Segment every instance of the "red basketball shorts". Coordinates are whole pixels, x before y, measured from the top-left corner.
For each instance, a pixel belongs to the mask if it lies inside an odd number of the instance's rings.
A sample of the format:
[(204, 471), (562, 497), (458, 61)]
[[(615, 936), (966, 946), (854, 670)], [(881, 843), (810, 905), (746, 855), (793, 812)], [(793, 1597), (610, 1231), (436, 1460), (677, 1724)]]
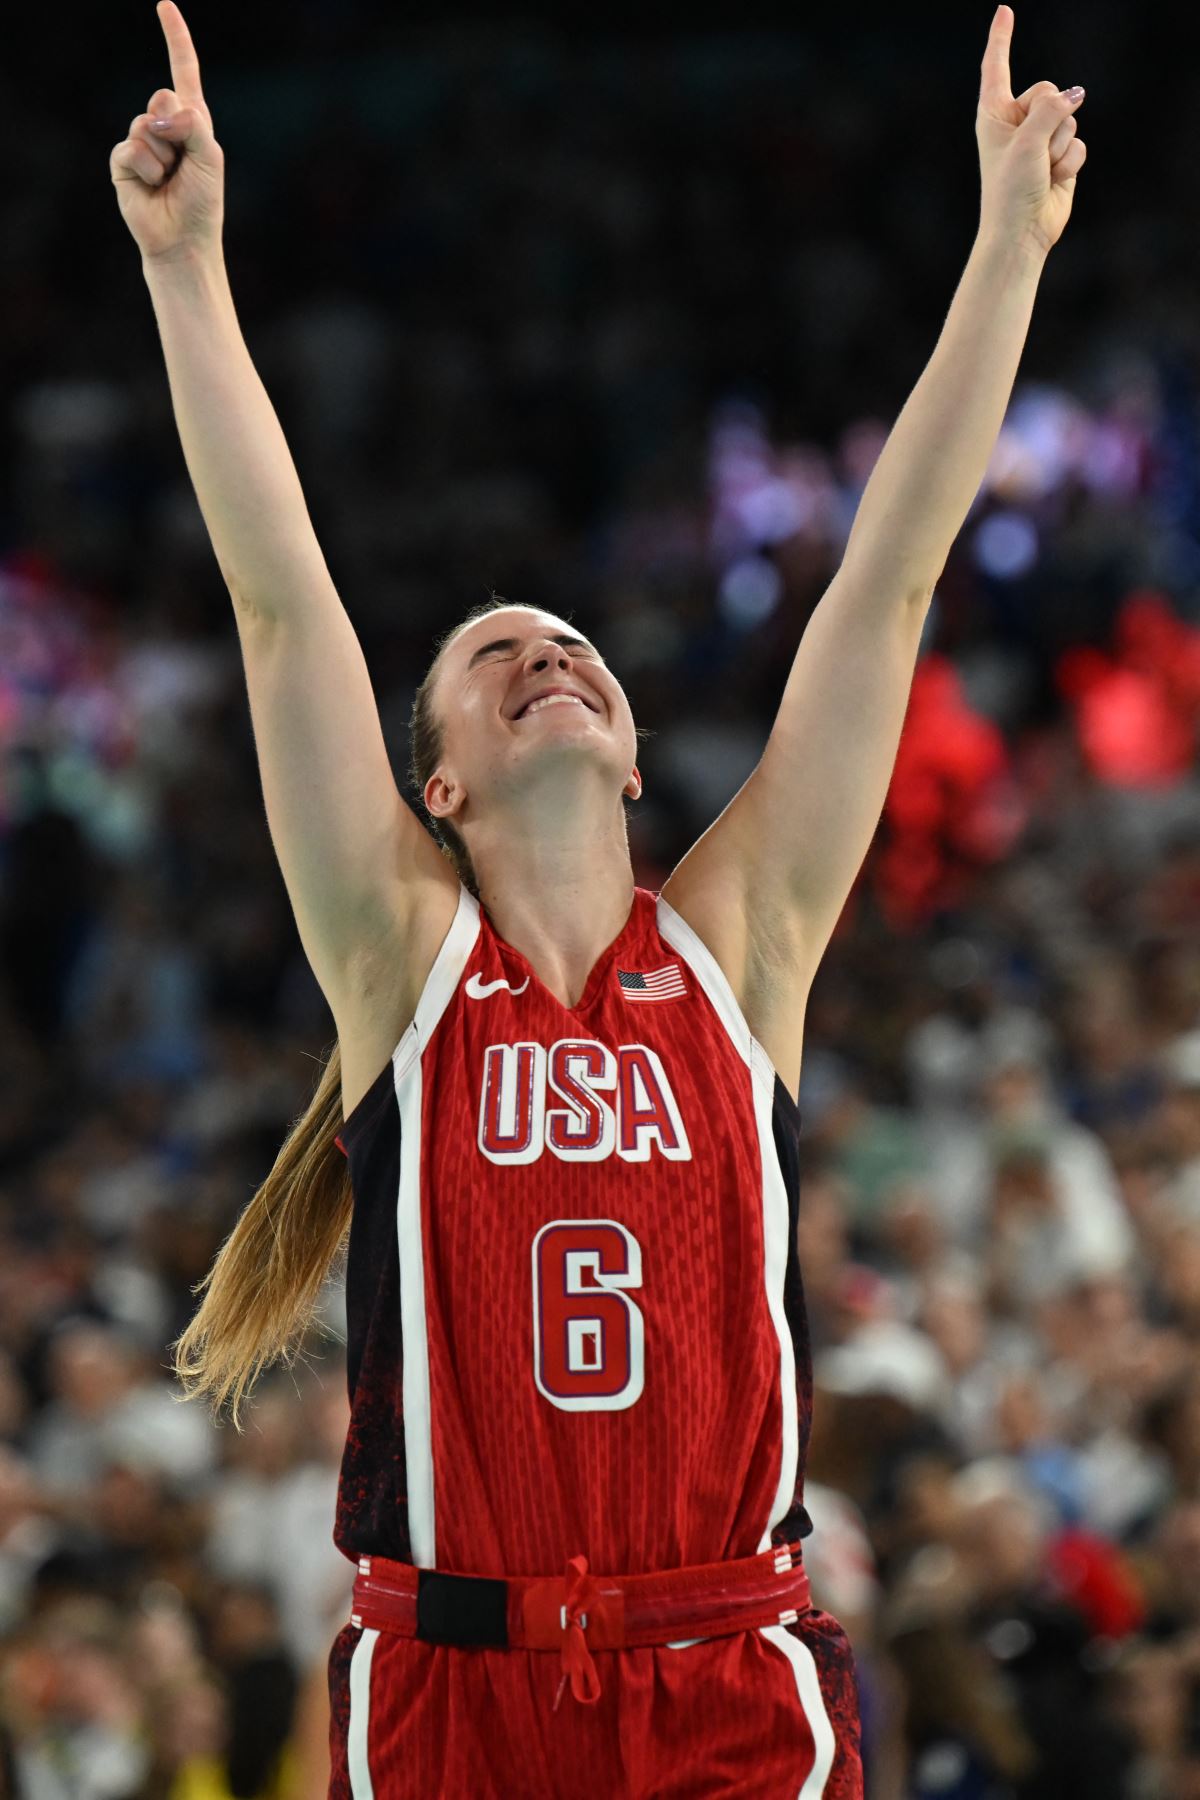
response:
[(593, 1652), (602, 1692), (594, 1704), (579, 1704), (569, 1688), (552, 1711), (562, 1675), (558, 1656), (519, 1648), (461, 1648), (346, 1624), (330, 1650), (332, 1800), (718, 1800), (862, 1800), (858, 1704), (851, 1647), (842, 1627), (829, 1614), (811, 1609), (794, 1624), (760, 1627), (679, 1647), (666, 1645)]

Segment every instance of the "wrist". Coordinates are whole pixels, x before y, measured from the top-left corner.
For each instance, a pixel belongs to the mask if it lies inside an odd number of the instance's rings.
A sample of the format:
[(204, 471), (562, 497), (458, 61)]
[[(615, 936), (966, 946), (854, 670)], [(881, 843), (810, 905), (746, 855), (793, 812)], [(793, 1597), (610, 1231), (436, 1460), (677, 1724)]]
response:
[(224, 260), (219, 248), (214, 250), (194, 251), (161, 257), (143, 259), (143, 276), (152, 305), (161, 320), (164, 308), (209, 314), (214, 309), (223, 312), (233, 308), (233, 300)]
[(224, 259), (221, 244), (209, 246), (186, 245), (152, 256), (143, 255), (142, 268), (144, 279), (149, 283), (176, 280), (187, 282), (221, 271)]
[(981, 215), (977, 231), (976, 246), (988, 254), (999, 257), (1008, 257), (1015, 261), (1026, 260), (1038, 266), (1045, 264), (1051, 245), (1031, 226), (1016, 227), (992, 221)]

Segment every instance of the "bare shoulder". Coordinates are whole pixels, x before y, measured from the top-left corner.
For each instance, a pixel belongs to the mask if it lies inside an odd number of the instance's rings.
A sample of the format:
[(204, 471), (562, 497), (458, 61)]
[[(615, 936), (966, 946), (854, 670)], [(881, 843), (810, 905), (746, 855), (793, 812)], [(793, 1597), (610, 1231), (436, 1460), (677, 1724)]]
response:
[(336, 995), (327, 995), (335, 1020), (341, 1050), (343, 1117), (348, 1116), (382, 1071), (415, 1015), (417, 1004), (459, 904), (460, 885), (448, 862), (433, 848), (438, 863), (429, 862), (420, 875), (395, 884), (391, 893), (382, 897), (347, 963)]
[(769, 886), (748, 882), (737, 868), (706, 849), (704, 837), (682, 860), (662, 888), (662, 896), (693, 930), (721, 968), (752, 1033), (765, 1050), (793, 1097), (798, 1093), (806, 1003), (814, 972), (801, 917), (795, 906), (773, 894)]

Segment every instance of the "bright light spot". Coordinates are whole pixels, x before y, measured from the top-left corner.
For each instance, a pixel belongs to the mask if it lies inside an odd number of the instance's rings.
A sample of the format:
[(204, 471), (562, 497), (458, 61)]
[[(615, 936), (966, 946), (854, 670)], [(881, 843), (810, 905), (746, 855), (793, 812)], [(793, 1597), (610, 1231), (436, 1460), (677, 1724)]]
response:
[(807, 524), (813, 509), (789, 482), (776, 477), (767, 480), (743, 496), (738, 507), (738, 512), (750, 540), (764, 544), (780, 542), (793, 536)]
[(1037, 533), (1032, 521), (1024, 514), (1013, 512), (996, 512), (982, 522), (974, 536), (973, 551), (977, 563), (988, 574), (998, 579), (1013, 580), (1027, 573), (1037, 561), (1039, 546)]
[(725, 573), (719, 586), (719, 606), (725, 620), (738, 630), (753, 630), (773, 613), (783, 593), (783, 579), (774, 564), (762, 558), (748, 557), (732, 564)]

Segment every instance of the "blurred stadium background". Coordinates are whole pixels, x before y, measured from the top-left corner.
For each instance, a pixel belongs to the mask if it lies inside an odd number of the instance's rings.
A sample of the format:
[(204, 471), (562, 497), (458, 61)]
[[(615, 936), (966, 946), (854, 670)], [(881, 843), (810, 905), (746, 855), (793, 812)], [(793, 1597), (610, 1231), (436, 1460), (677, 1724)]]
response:
[[(801, 1244), (819, 1377), (807, 1546), (816, 1599), (846, 1622), (858, 1657), (871, 1800), (1193, 1800), (1200, 1795), (1200, 444), (1195, 67), (1153, 8), (1018, 5), (1014, 81), (1083, 82), (1089, 159), (1068, 233), (1050, 258), (1014, 400), (990, 469), (936, 592), (885, 818), (813, 989), (801, 1096), (806, 1167)], [(245, 334), (291, 443), (329, 565), (364, 644), (401, 782), (409, 704), (437, 634), (492, 590), (574, 615), (607, 653), (650, 737), (631, 831), (638, 882), (655, 888), (748, 774), (762, 748), (794, 646), (833, 571), (877, 449), (934, 344), (976, 226), (974, 97), (990, 6), (773, 21), (750, 5), (676, 22), (650, 11), (571, 34), (550, 8), (489, 27), (453, 10), (398, 19), (369, 1), (187, 9), (228, 171), (226, 255)], [(347, 1610), (352, 1572), (329, 1537), (346, 1409), (336, 1281), (305, 1363), (262, 1384), (243, 1437), (174, 1401), (165, 1350), (193, 1309), (192, 1291), (306, 1100), (333, 1024), (301, 954), (264, 820), (232, 614), (180, 454), (151, 306), (107, 181), (107, 152), (167, 73), (152, 4), (28, 19), (34, 59), (0, 68), (0, 1109), (0, 1795), (40, 1800), (312, 1800), (325, 1793), (324, 1655)]]

